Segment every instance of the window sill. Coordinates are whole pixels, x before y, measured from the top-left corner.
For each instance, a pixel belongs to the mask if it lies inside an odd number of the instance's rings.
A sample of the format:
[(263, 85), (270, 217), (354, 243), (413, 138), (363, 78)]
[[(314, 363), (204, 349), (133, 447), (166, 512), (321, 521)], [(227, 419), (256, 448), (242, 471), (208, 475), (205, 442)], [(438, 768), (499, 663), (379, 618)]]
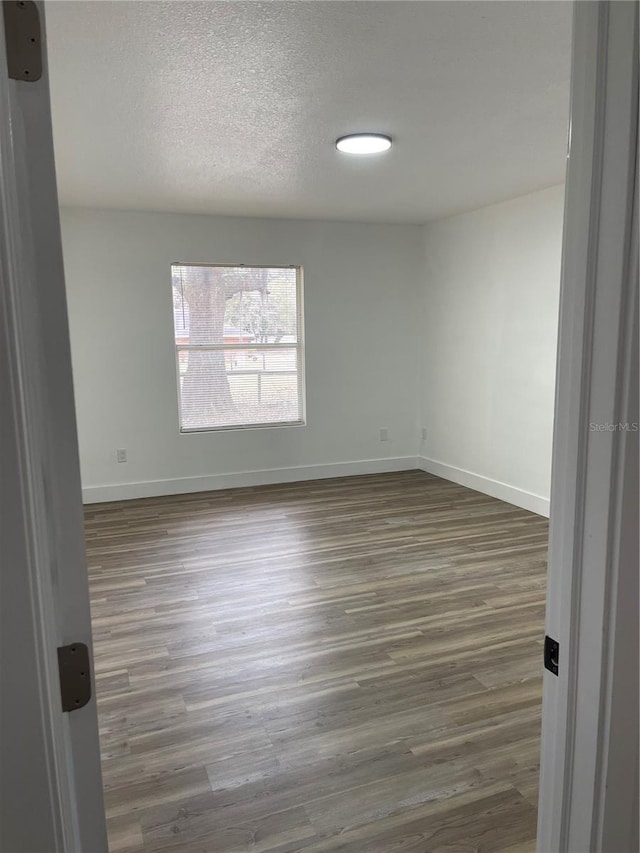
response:
[(279, 429), (297, 427), (305, 427), (307, 424), (306, 419), (297, 421), (272, 423), (264, 423), (241, 425), (235, 425), (216, 427), (210, 427), (192, 428), (188, 429), (180, 428), (180, 435), (190, 435), (206, 433), (237, 432), (244, 432), (248, 430)]

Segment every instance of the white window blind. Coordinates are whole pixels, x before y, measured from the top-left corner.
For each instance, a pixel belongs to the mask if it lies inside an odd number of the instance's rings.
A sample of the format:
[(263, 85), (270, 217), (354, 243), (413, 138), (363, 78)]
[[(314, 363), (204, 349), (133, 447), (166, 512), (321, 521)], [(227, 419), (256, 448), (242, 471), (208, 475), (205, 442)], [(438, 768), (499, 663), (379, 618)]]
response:
[(304, 412), (301, 269), (297, 267), (262, 267), (176, 264), (172, 264), (173, 305), (180, 425), (183, 432), (304, 423)]

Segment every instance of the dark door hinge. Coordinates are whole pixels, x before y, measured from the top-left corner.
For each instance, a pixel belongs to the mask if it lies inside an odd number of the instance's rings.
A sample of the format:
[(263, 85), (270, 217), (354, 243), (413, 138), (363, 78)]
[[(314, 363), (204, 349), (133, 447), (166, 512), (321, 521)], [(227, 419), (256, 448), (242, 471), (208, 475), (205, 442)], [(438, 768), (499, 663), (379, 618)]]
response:
[(559, 642), (548, 636), (545, 636), (544, 649), (544, 667), (555, 675), (558, 676), (559, 652)]
[(3, 9), (8, 75), (12, 79), (30, 82), (34, 82), (40, 79), (42, 75), (42, 52), (40, 18), (36, 3), (31, 0), (2, 0)]
[(57, 649), (58, 657), (60, 684), (63, 711), (71, 711), (79, 709), (88, 703), (91, 697), (90, 659), (88, 647), (83, 643), (76, 642)]

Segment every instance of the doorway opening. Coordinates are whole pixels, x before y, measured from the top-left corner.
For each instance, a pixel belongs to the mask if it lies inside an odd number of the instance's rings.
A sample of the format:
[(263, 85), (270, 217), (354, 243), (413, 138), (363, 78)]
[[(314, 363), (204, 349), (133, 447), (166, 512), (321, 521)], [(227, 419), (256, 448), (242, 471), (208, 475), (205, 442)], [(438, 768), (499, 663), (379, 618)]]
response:
[[(386, 851), (488, 843), (495, 851), (534, 849), (536, 829), (548, 514), (570, 56), (570, 7), (563, 4), (408, 4), (359, 2), (299, 4), (54, 4), (48, 13), (53, 110), (83, 482), (105, 796), (111, 853), (138, 850)], [(179, 290), (184, 325), (176, 327), (174, 274), (185, 269), (224, 269), (228, 278), (254, 270), (304, 270), (304, 293), (294, 305), (305, 343), (282, 324), (276, 282), (260, 281), (245, 301), (216, 291), (229, 315), (205, 340), (186, 340), (189, 296)], [(199, 386), (212, 395), (213, 360), (227, 406), (207, 421), (209, 398), (185, 431), (182, 392), (188, 361), (202, 361)], [(344, 160), (334, 140), (371, 121), (394, 142), (378, 159)], [(105, 94), (97, 116), (75, 82), (98, 74)], [(261, 420), (241, 421), (236, 399), (250, 399)], [(102, 33), (87, 69), (86, 32)], [(287, 409), (279, 421), (265, 422), (263, 410)]]

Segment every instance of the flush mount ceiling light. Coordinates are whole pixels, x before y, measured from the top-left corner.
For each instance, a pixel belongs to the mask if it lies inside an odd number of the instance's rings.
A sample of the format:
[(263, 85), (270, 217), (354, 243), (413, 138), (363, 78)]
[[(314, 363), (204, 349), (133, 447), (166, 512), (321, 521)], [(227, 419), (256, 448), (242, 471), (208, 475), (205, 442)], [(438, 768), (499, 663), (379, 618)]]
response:
[(383, 134), (371, 133), (358, 133), (344, 136), (336, 140), (336, 148), (343, 153), (354, 154), (370, 154), (381, 153), (388, 150), (391, 146), (392, 142), (391, 137)]

